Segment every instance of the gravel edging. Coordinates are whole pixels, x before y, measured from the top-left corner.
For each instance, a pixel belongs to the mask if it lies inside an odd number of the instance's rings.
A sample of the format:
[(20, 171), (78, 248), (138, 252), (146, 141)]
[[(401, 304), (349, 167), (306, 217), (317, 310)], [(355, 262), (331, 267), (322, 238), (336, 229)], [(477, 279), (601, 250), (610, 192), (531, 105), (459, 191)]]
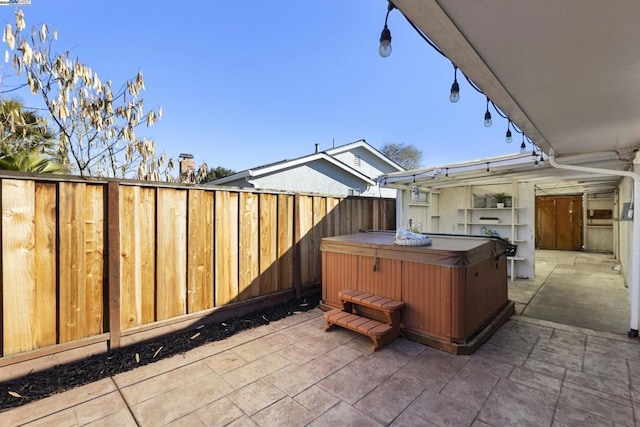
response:
[(273, 306), (220, 322), (203, 325), (197, 328), (161, 337), (90, 357), (83, 360), (58, 366), (16, 379), (0, 383), (0, 412), (80, 386), (130, 370), (174, 355), (181, 354), (207, 343), (223, 340), (243, 330), (265, 325), (288, 316), (316, 308), (320, 301), (320, 294), (314, 294), (300, 299), (293, 299)]

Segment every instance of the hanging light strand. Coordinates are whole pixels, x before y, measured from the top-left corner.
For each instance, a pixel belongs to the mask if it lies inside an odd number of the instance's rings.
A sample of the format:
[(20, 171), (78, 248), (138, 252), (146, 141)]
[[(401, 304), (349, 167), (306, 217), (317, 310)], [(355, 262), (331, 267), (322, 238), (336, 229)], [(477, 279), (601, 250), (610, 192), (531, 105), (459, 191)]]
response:
[[(523, 135), (523, 140), (521, 146), (521, 152), (526, 152), (526, 145), (524, 141), (524, 131), (518, 128), (508, 115), (502, 112), (496, 105), (483, 91), (478, 85), (461, 71), (462, 75), (473, 89), (486, 96), (487, 102), (485, 113), (484, 127), (490, 127), (492, 124), (492, 118), (489, 109), (489, 102), (497, 114), (503, 118), (508, 119), (508, 128), (505, 137), (507, 143), (512, 142), (512, 130)], [(450, 60), (444, 52), (419, 28), (406, 16), (401, 12), (409, 24), (423, 40), (442, 56)], [(454, 63), (454, 81), (451, 87), (450, 96), (450, 101), (453, 103), (458, 102), (460, 89), (457, 79), (457, 67)], [(387, 29), (387, 20), (389, 13), (394, 7), (389, 1), (387, 16), (385, 19), (385, 29)], [(390, 32), (389, 34), (389, 44), (390, 42)], [(526, 139), (531, 142), (529, 138)]]

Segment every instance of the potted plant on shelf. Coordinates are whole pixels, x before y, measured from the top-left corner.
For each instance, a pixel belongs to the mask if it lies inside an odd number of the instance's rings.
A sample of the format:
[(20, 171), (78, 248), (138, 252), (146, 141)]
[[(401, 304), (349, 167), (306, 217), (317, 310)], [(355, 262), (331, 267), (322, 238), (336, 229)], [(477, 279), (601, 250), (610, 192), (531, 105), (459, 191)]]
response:
[(495, 198), (496, 200), (496, 204), (497, 208), (503, 208), (505, 207), (505, 203), (510, 197), (507, 193), (501, 192), (500, 193), (496, 193), (492, 194)]

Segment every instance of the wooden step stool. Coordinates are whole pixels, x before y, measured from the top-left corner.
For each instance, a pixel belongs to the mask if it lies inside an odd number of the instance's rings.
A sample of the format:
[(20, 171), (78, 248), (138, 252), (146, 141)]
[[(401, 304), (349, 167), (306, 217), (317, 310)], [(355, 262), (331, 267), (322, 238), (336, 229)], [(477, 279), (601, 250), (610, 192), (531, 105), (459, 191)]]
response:
[[(342, 290), (337, 293), (343, 305), (343, 310), (335, 309), (325, 312), (324, 317), (327, 323), (324, 330), (328, 331), (334, 324), (370, 337), (373, 342), (373, 352), (394, 340), (399, 336), (400, 330), (401, 310), (406, 304), (402, 302), (364, 292), (352, 290)], [(375, 310), (383, 315), (386, 322), (379, 321), (368, 317), (358, 311), (358, 307), (364, 307)]]

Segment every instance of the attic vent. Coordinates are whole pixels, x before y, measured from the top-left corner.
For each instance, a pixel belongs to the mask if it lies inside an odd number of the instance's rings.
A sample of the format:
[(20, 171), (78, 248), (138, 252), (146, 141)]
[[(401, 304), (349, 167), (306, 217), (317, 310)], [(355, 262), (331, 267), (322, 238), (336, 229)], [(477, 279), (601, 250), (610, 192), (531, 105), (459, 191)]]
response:
[(354, 153), (354, 166), (359, 167), (361, 166), (361, 159), (359, 155), (355, 155)]

